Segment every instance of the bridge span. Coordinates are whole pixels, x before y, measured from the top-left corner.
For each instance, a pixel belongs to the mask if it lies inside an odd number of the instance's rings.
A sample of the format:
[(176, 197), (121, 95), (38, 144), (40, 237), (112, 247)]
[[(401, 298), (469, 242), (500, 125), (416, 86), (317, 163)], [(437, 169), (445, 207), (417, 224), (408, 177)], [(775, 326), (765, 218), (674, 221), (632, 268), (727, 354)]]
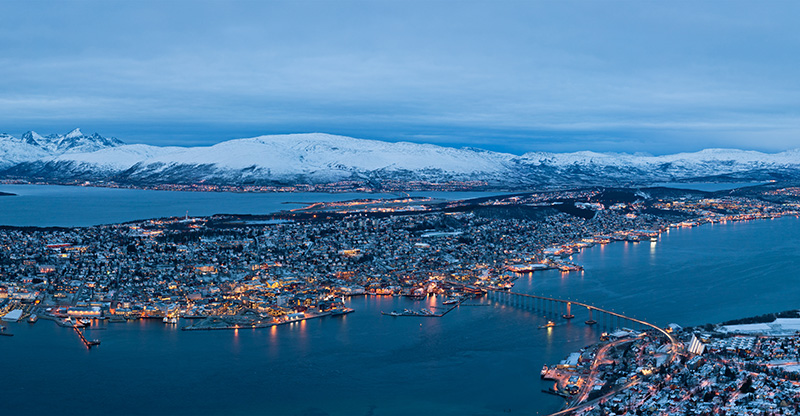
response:
[[(569, 320), (575, 318), (572, 312), (572, 306), (586, 308), (589, 313), (589, 319), (585, 321), (587, 325), (599, 324), (594, 320), (593, 312), (602, 315), (598, 317), (609, 327), (613, 324), (613, 319), (617, 318), (617, 327), (623, 320), (645, 327), (652, 328), (665, 337), (670, 345), (668, 362), (672, 363), (682, 351), (683, 345), (664, 329), (654, 324), (618, 313), (581, 302), (545, 296), (534, 295), (498, 290), (488, 289), (487, 296), (492, 300), (525, 309), (544, 311), (546, 315), (554, 315), (559, 314), (561, 318)], [(574, 397), (565, 404), (565, 408), (548, 416), (567, 416), (582, 408), (596, 404), (605, 400), (622, 390), (640, 382), (640, 379), (628, 383), (623, 386), (595, 399), (581, 402), (581, 396)]]
[(501, 290), (487, 289), (487, 295), (489, 299), (509, 305), (525, 309), (538, 310), (551, 314), (559, 315), (564, 319), (573, 319), (572, 308), (574, 306), (585, 308), (589, 311), (589, 319), (584, 322), (588, 325), (598, 324), (593, 314), (597, 313), (601, 314), (597, 318), (604, 322), (606, 326), (612, 326), (616, 317), (618, 328), (622, 322), (627, 321), (633, 324), (654, 329), (665, 336), (673, 346), (673, 349), (678, 348), (680, 344), (672, 335), (663, 328), (651, 323), (619, 313), (582, 302), (551, 297), (527, 294)]

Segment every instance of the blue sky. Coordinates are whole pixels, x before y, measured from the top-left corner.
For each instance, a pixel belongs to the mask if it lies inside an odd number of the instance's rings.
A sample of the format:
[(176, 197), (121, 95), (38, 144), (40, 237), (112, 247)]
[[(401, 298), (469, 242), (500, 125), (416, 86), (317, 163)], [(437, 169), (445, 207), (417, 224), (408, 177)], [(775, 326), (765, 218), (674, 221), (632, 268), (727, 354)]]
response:
[(734, 147), (773, 152), (800, 146), (800, 30), (795, 29), (800, 10), (796, 2), (502, 1), (365, 1), (208, 2), (0, 1), (0, 130), (17, 135), (31, 129), (44, 134), (68, 131), (75, 127), (135, 143), (166, 145), (206, 145), (229, 139), (279, 133), (324, 132), (381, 140), (426, 142), (455, 147), (470, 146), (509, 152), (595, 150), (660, 154), (714, 147)]

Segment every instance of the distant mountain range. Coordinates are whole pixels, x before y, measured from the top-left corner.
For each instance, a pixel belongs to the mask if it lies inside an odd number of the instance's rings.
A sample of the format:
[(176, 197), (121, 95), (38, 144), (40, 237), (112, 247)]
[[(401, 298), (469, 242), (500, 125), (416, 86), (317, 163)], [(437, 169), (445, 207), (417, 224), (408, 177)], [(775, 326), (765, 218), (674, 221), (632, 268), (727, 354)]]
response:
[(616, 185), (648, 184), (658, 182), (711, 180), (718, 181), (800, 179), (800, 149), (771, 154), (733, 149), (709, 149), (698, 152), (658, 156), (592, 152), (558, 153), (533, 152), (519, 155), (469, 148), (454, 148), (404, 142), (394, 143), (315, 133), (309, 134), (275, 135), (226, 141), (209, 147), (163, 147), (139, 144), (128, 145), (117, 139), (103, 137), (98, 134), (86, 135), (77, 129), (66, 134), (42, 136), (31, 131), (19, 138), (0, 133), (0, 179), (40, 180), (63, 183), (79, 181), (101, 181), (142, 186), (164, 184), (271, 185), (326, 184), (341, 181), (360, 181), (377, 190), (390, 181), (396, 189), (398, 184), (439, 183), (466, 181), (483, 183), (482, 188), (526, 188), (544, 186)]

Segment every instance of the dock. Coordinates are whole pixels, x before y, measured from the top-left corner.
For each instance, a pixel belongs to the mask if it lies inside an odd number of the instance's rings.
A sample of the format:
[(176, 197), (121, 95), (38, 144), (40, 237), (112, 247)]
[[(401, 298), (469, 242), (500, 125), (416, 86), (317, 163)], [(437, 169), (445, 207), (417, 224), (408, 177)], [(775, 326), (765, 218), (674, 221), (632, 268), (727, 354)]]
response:
[(76, 332), (81, 340), (87, 348), (87, 349), (91, 349), (94, 346), (96, 346), (100, 344), (100, 340), (88, 340), (85, 336), (83, 332), (77, 327), (73, 326), (74, 331)]

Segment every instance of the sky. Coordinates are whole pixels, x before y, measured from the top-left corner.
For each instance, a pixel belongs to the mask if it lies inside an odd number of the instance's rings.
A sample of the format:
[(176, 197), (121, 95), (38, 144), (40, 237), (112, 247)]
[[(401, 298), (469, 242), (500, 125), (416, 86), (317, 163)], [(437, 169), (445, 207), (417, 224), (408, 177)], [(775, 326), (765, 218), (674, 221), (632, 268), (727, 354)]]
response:
[(210, 145), (224, 140), (270, 134), (321, 132), (376, 140), (421, 142), (456, 147), (475, 147), (518, 154), (531, 151), (591, 151), (663, 154), (722, 147), (775, 152), (800, 147), (800, 6), (799, 2), (673, 1), (219, 1), (0, 1), (0, 131), (18, 136), (31, 129), (43, 134), (65, 133), (76, 127), (129, 142), (159, 145)]

